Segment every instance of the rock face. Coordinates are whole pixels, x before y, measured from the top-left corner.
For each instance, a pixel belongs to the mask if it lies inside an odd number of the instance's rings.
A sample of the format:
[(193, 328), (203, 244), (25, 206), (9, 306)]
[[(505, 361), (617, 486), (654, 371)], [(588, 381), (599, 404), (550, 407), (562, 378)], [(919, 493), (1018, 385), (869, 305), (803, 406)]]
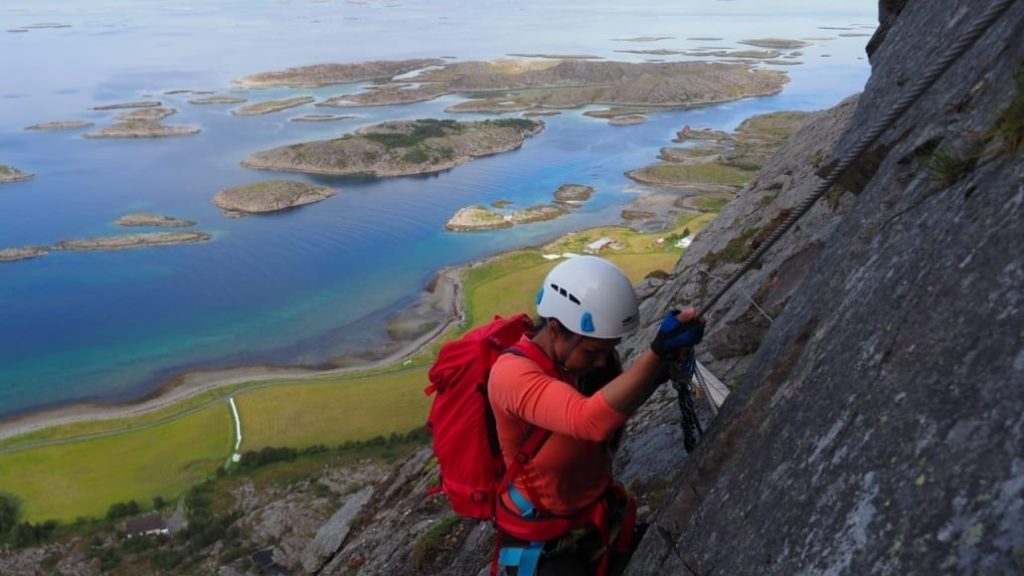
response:
[(222, 209), (228, 216), (237, 216), (278, 211), (321, 201), (336, 194), (333, 188), (313, 185), (301, 182), (282, 180), (273, 180), (232, 187), (219, 192), (213, 199), (213, 203)]
[[(707, 351), (727, 374), (730, 357), (735, 358), (735, 390), (692, 461), (679, 461), (677, 493), (661, 511), (627, 574), (1014, 574), (1024, 568), (1024, 387), (1011, 384), (1024, 381), (1021, 293), (1024, 269), (1018, 240), (1024, 236), (1024, 162), (1006, 123), (1021, 111), (1024, 5), (1017, 2), (853, 167), (836, 197), (838, 217), (831, 217), (821, 205), (794, 232), (805, 240), (803, 251), (791, 243), (769, 252), (764, 269), (741, 285), (773, 318), (771, 324), (738, 294), (712, 311)], [(907, 2), (873, 55), (873, 74), (838, 149), (845, 151), (974, 16), (970, 1)], [(671, 298), (701, 302), (693, 266), (727, 243), (726, 220), (703, 231), (676, 270), (678, 276), (644, 308), (662, 309)], [(803, 176), (793, 173), (760, 221), (770, 222), (789, 186), (806, 186)], [(780, 176), (768, 167), (757, 176), (758, 185)], [(742, 227), (741, 205), (730, 205), (731, 219)], [(823, 224), (827, 233), (814, 240), (809, 230)], [(760, 336), (741, 328), (763, 325)]]
[(368, 486), (349, 496), (342, 507), (319, 529), (314, 539), (307, 548), (303, 555), (302, 564), (307, 573), (316, 573), (336, 554), (344, 542), (353, 521), (369, 500), (373, 493), (373, 486)]

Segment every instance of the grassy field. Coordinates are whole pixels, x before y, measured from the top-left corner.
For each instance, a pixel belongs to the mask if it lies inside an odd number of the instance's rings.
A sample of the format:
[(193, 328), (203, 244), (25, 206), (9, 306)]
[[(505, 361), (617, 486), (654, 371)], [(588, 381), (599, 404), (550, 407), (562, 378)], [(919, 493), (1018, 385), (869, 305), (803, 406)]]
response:
[(428, 382), (426, 366), (371, 376), (356, 378), (345, 376), (294, 381), (287, 385), (262, 388), (236, 395), (235, 400), (242, 422), (243, 450), (256, 450), (265, 446), (302, 448), (315, 444), (336, 445), (348, 440), (366, 440), (378, 435), (387, 436), (394, 432), (404, 433), (425, 423), (430, 400), (422, 391)]
[(71, 521), (80, 516), (103, 517), (112, 503), (135, 500), (145, 509), (157, 495), (170, 500), (212, 473), (228, 456), (233, 443), (233, 431), (230, 410), (225, 403), (216, 403), (196, 413), (153, 427), (107, 437), (9, 453), (0, 455), (0, 491), (16, 495), (21, 501), (23, 519), (30, 521), (53, 519)]
[[(423, 394), (429, 366), (440, 345), (438, 341), (403, 366), (392, 366), (358, 374), (244, 383), (209, 391), (183, 402), (142, 416), (63, 425), (0, 441), (0, 492), (12, 493), (22, 500), (23, 518), (34, 522), (47, 519), (72, 520), (80, 516), (103, 516), (111, 504), (134, 499), (146, 508), (157, 495), (169, 500), (208, 476), (229, 456), (234, 441), (232, 419), (224, 398), (233, 394), (240, 414), (243, 439), (242, 452), (268, 446), (302, 448), (317, 444), (333, 446), (349, 441), (407, 432), (425, 423), (430, 399)], [(623, 227), (605, 227), (572, 233), (541, 249), (511, 252), (464, 270), (463, 281), (467, 324), (446, 334), (450, 339), (498, 314), (534, 311), (536, 289), (556, 261), (544, 259), (542, 253), (582, 252), (585, 245), (601, 237), (612, 237), (621, 247), (601, 254), (620, 266), (635, 283), (654, 270), (672, 271), (681, 253), (668, 242), (686, 232), (696, 233), (714, 214), (683, 215), (671, 229), (655, 234), (642, 234)]]

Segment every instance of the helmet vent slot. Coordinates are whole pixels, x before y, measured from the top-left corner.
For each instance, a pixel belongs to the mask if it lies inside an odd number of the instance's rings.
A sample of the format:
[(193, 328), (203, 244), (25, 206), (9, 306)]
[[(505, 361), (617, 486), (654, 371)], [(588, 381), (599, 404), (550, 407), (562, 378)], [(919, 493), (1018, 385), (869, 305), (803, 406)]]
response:
[(566, 298), (571, 302), (577, 305), (581, 305), (581, 301), (574, 295), (566, 290), (551, 282), (550, 286), (555, 292)]

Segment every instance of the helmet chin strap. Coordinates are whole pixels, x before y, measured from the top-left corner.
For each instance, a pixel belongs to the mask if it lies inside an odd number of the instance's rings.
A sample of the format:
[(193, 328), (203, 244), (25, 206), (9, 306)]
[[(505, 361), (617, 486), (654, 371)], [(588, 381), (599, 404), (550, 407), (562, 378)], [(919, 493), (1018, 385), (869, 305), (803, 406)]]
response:
[[(573, 332), (569, 332), (573, 336), (568, 340), (569, 347), (568, 352), (562, 357), (559, 356), (555, 347), (555, 337), (549, 338), (548, 343), (548, 348), (547, 352), (549, 357), (554, 361), (558, 370), (564, 374), (575, 376), (566, 368), (565, 363), (569, 358), (578, 344), (582, 341), (583, 336)], [(564, 326), (559, 323), (560, 328), (564, 329)]]

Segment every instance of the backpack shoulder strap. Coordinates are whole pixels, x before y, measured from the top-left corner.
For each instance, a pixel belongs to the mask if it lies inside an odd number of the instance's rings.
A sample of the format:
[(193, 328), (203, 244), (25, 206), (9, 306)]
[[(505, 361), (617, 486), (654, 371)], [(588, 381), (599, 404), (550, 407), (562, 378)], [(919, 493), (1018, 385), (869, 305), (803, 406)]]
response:
[[(552, 432), (537, 426), (532, 426), (529, 434), (506, 469), (499, 487), (499, 495), (509, 488), (513, 479), (521, 471), (523, 466), (537, 454)], [(529, 341), (520, 341), (506, 349), (504, 352), (527, 358), (535, 363), (546, 373), (554, 377), (558, 377), (558, 372), (553, 361), (536, 345)], [(531, 493), (530, 498), (537, 507), (536, 498)]]

